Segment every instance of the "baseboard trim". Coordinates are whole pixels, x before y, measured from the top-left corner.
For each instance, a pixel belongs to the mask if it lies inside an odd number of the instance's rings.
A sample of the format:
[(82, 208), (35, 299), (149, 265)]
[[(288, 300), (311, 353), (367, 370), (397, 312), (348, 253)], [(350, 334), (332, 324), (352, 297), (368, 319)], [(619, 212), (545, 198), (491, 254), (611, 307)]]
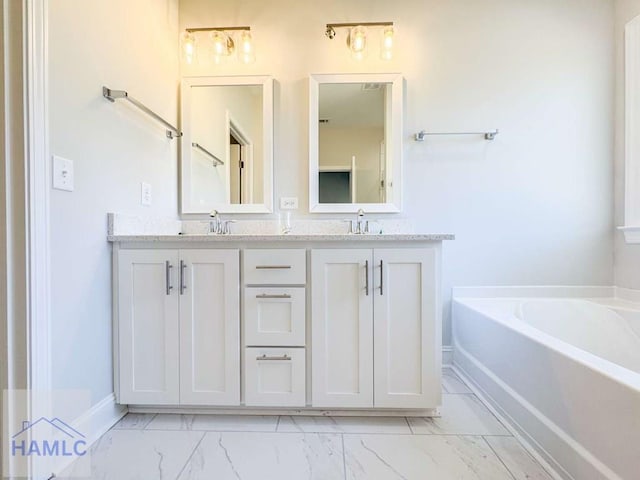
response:
[[(87, 442), (87, 448), (89, 448), (123, 417), (127, 414), (128, 410), (125, 406), (116, 404), (115, 394), (111, 393), (93, 406), (79, 417), (71, 424), (73, 428), (85, 435)], [(56, 466), (55, 471), (58, 473), (64, 471), (73, 461), (74, 457), (60, 457), (60, 461)]]
[(86, 436), (92, 444), (103, 435), (127, 413), (127, 407), (116, 403), (115, 395), (112, 393), (93, 406), (93, 407), (75, 421), (78, 426), (78, 430), (82, 432), (86, 432)]
[(445, 367), (449, 367), (453, 365), (453, 347), (451, 346), (443, 346), (442, 349), (442, 366)]
[(226, 407), (221, 407), (157, 406), (129, 406), (129, 412), (136, 413), (194, 414), (247, 415), (271, 415), (294, 416), (340, 416), (344, 417), (355, 416), (368, 416), (373, 417), (377, 416), (394, 417), (416, 416), (423, 417), (436, 417), (440, 416), (439, 408), (414, 409), (326, 409), (309, 407), (301, 408), (277, 408), (239, 407), (234, 408)]

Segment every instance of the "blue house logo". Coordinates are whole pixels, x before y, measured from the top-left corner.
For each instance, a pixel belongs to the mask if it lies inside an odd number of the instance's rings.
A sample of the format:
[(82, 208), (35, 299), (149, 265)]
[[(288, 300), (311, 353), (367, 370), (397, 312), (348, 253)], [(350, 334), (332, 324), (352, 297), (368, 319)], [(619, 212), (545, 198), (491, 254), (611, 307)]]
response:
[(21, 430), (11, 438), (11, 456), (25, 456), (54, 457), (63, 456), (67, 457), (74, 456), (83, 457), (87, 452), (87, 444), (85, 436), (58, 418), (49, 419), (42, 417), (34, 422), (23, 421)]

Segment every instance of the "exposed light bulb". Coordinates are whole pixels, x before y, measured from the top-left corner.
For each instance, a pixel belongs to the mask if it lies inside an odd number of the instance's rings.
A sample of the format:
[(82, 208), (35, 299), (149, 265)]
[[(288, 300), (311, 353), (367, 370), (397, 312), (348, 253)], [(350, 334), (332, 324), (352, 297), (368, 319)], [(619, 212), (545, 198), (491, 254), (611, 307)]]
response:
[(352, 28), (348, 37), (347, 42), (353, 57), (357, 60), (361, 60), (364, 56), (366, 45), (366, 29), (361, 26), (357, 26)]
[(226, 36), (223, 32), (217, 31), (213, 31), (210, 36), (212, 42), (213, 54), (216, 55), (222, 56), (227, 54), (227, 40)]
[(382, 35), (381, 54), (381, 58), (384, 60), (391, 60), (393, 56), (394, 35), (395, 33), (393, 26), (388, 26), (383, 29)]
[(223, 31), (213, 31), (210, 35), (212, 46), (212, 59), (215, 64), (221, 64), (227, 57), (233, 53), (235, 47), (232, 39)]
[(181, 50), (182, 56), (185, 62), (189, 65), (193, 63), (195, 56), (195, 36), (190, 32), (186, 31), (181, 34), (180, 40), (181, 44)]
[(255, 60), (255, 54), (253, 42), (252, 37), (250, 32), (244, 29), (239, 35), (239, 40), (238, 57), (240, 61), (246, 64), (253, 63)]

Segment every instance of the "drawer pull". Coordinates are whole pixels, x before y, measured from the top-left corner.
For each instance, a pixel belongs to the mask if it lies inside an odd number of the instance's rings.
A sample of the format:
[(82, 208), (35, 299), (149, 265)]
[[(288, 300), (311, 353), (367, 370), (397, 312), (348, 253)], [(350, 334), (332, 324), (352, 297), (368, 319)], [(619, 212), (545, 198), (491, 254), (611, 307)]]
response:
[(265, 354), (256, 357), (256, 360), (261, 361), (290, 361), (291, 357), (285, 354), (286, 355), (280, 356), (268, 356)]
[(369, 263), (367, 259), (365, 262), (365, 288), (366, 296), (370, 295), (369, 294)]
[(288, 294), (259, 294), (255, 296), (257, 297), (255, 298), (262, 299), (290, 299), (292, 295)]
[(180, 262), (180, 295), (184, 295), (184, 293), (187, 287), (185, 281), (185, 271), (187, 267), (186, 263), (182, 260)]
[(293, 267), (289, 265), (259, 265), (254, 268), (259, 269), (290, 269)]
[(169, 262), (171, 261), (166, 261), (165, 264), (165, 275), (166, 291), (166, 295), (170, 295), (173, 288), (173, 286), (171, 283), (171, 270), (174, 266)]

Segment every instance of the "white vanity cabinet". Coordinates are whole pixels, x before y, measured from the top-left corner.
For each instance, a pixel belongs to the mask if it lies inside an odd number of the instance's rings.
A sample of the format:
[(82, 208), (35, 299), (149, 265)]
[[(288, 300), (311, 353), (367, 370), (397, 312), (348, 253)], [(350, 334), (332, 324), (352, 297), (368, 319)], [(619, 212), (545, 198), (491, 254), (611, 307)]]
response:
[(113, 236), (114, 298), (114, 382), (117, 401), (136, 412), (271, 413), (281, 414), (385, 411), (391, 414), (433, 415), (441, 404), (441, 333), (440, 268), (442, 241), (453, 236), (400, 234), (371, 235), (211, 235)]
[(117, 362), (118, 402), (124, 404), (155, 405), (202, 405), (219, 406), (240, 405), (239, 251), (230, 249), (119, 249), (117, 257)]
[(419, 248), (343, 249), (313, 249), (311, 253), (312, 382), (312, 406), (322, 408), (365, 408), (420, 409), (436, 408), (441, 402), (440, 372), (441, 364), (439, 309), (439, 246)]

